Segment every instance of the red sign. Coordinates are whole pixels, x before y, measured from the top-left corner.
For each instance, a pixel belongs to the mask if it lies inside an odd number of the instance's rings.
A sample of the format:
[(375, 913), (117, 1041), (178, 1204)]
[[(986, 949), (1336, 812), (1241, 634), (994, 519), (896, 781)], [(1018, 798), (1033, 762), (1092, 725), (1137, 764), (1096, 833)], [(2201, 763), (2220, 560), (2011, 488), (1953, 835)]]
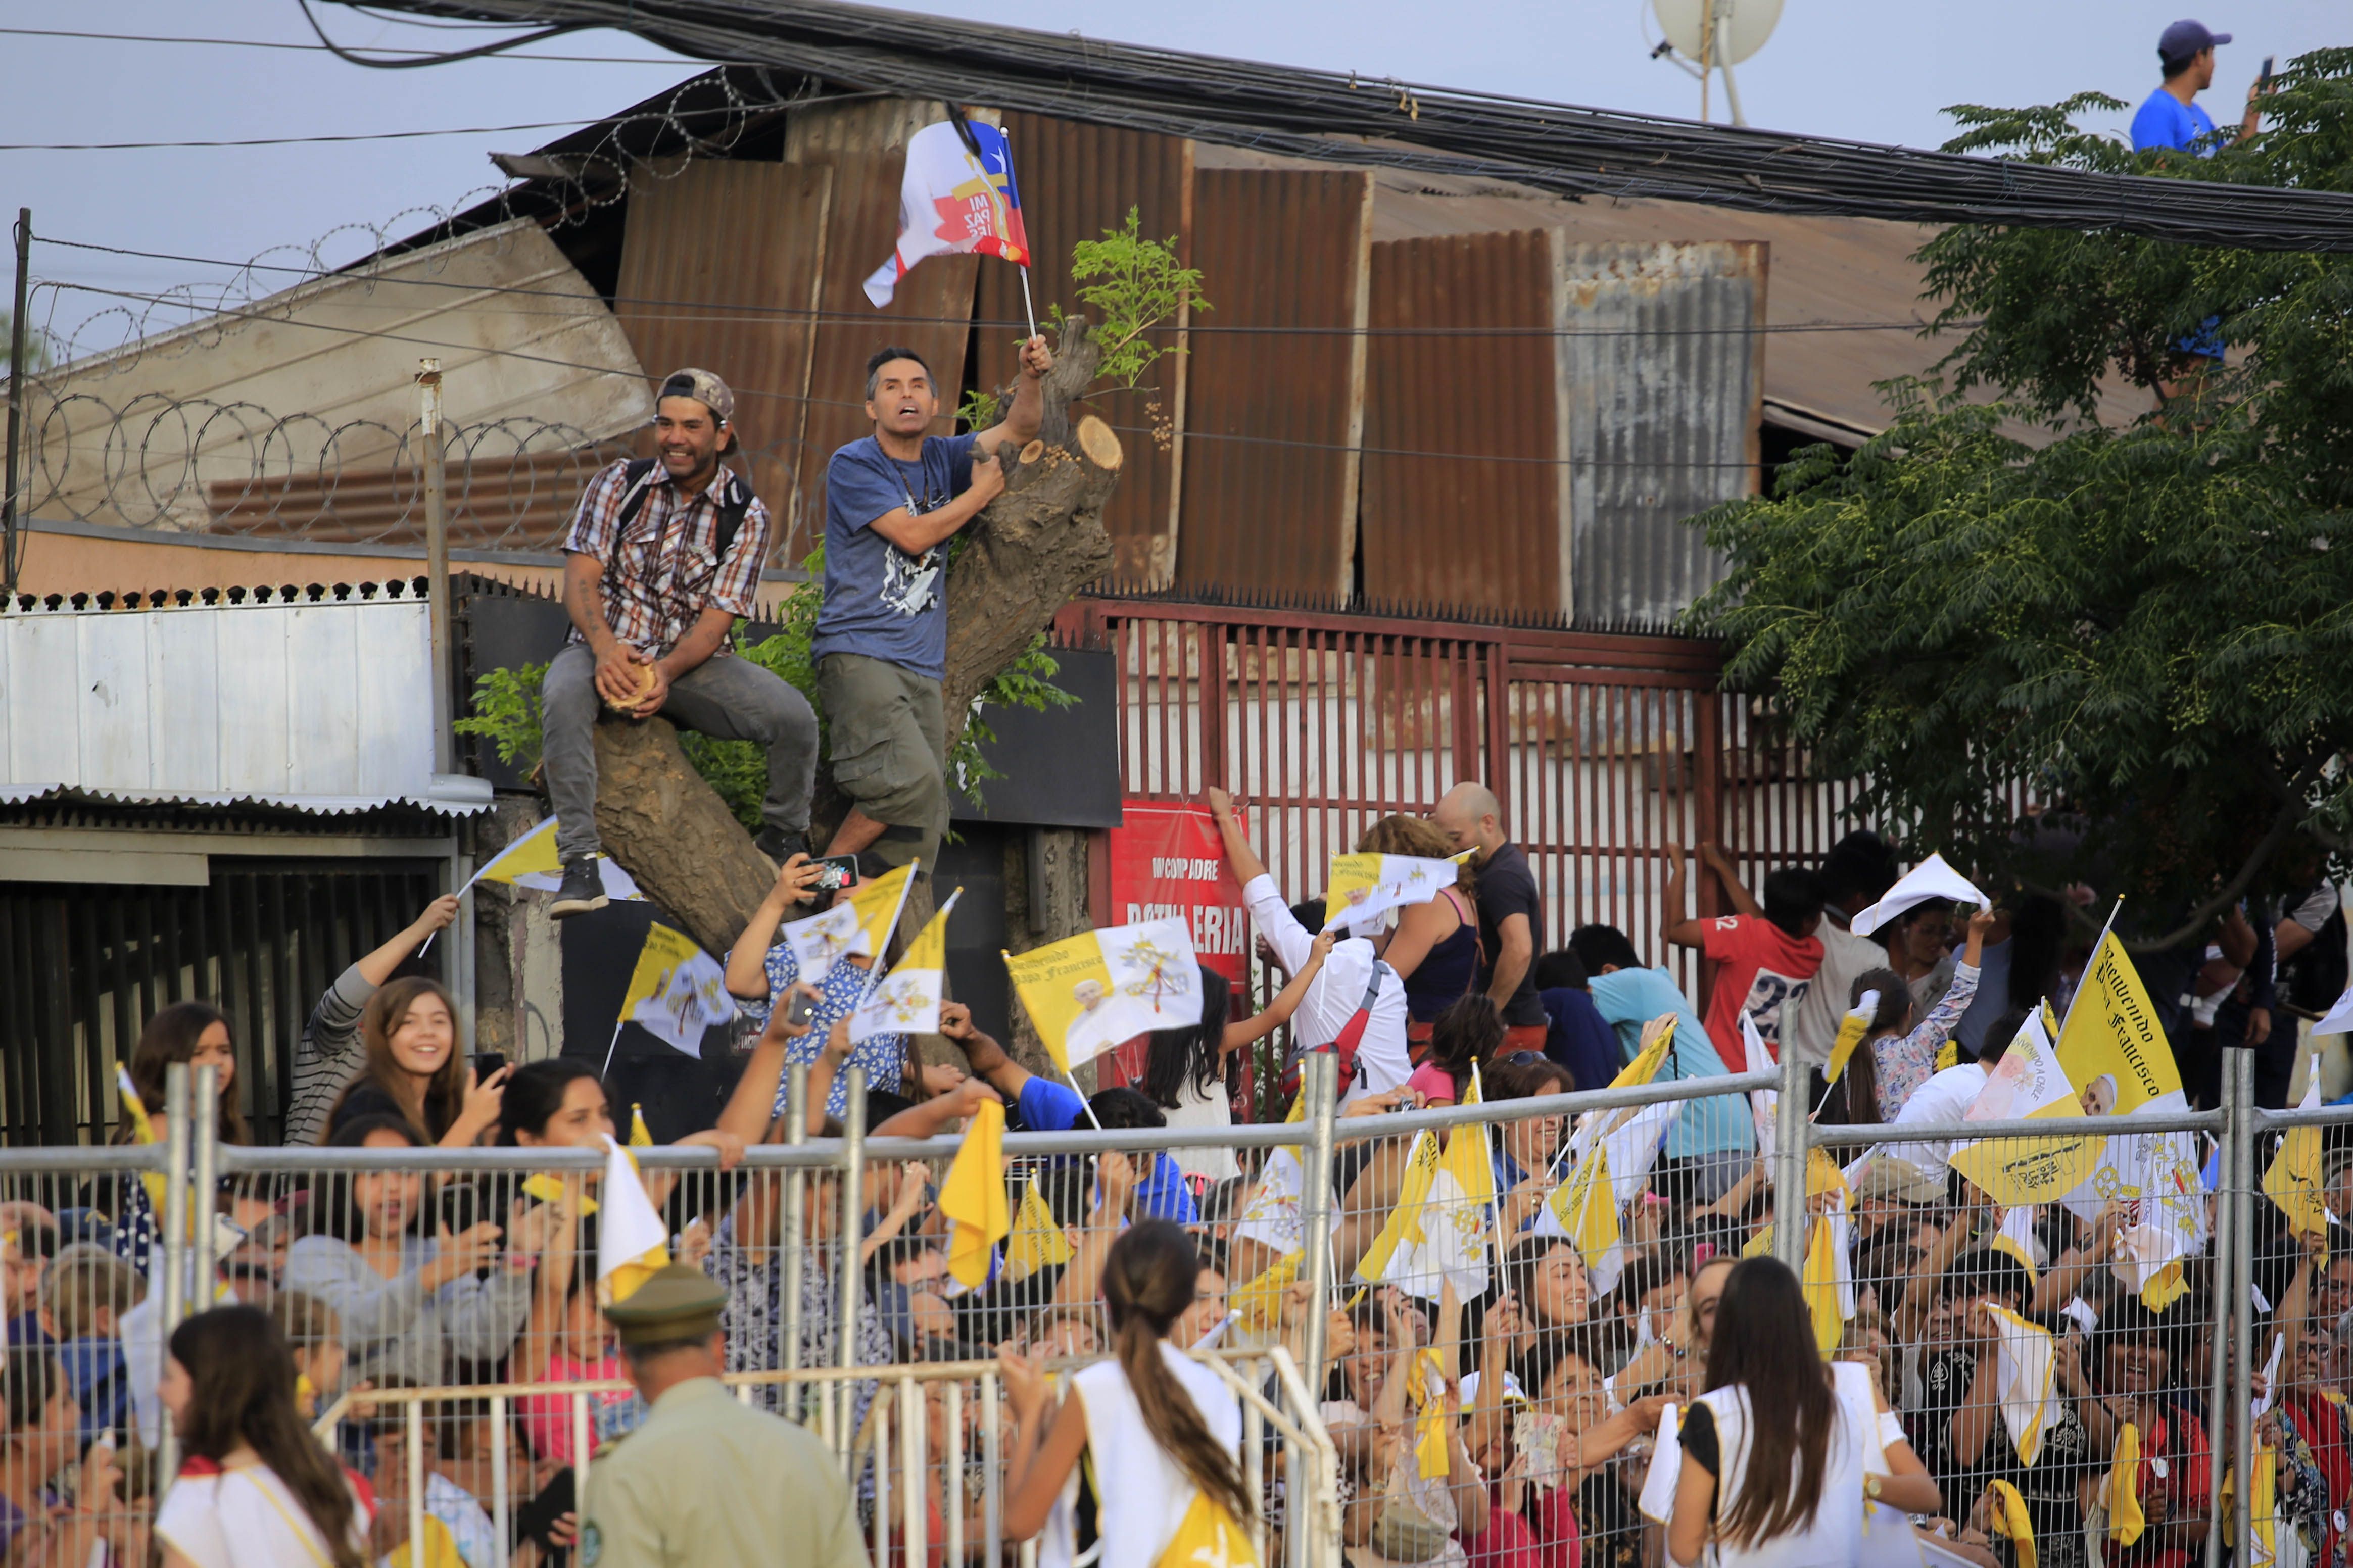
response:
[[(1124, 826), (1108, 830), (1110, 923), (1123, 925), (1176, 916), (1185, 918), (1199, 962), (1241, 986), (1247, 984), (1250, 926), (1240, 888), (1224, 857), (1221, 837), (1204, 807), (1130, 801), (1124, 804)], [(1125, 1044), (1106, 1058), (1100, 1081), (1106, 1086), (1141, 1076), (1145, 1042), (1141, 1039)]]

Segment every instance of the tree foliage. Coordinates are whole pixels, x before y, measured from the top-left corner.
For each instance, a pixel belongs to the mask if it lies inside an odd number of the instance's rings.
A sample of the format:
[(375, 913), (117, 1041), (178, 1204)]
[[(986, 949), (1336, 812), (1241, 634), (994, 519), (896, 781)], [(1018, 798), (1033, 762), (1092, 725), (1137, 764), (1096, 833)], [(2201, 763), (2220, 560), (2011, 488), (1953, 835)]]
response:
[[(1697, 520), (1731, 563), (1728, 579), (1694, 608), (1693, 625), (1729, 639), (1731, 683), (1757, 693), (1822, 775), (1863, 779), (1858, 812), (1987, 873), (2046, 886), (2081, 876), (2138, 897), (2144, 935), (2173, 939), (2242, 891), (2310, 875), (2316, 852), (2353, 843), (2353, 781), (2341, 759), (2353, 733), (2353, 258), (2178, 247), (2124, 234), (1962, 226), (1941, 232), (1920, 250), (1940, 330), (1957, 338), (1937, 381), (1892, 384), (1893, 426), (1846, 461), (1818, 447), (1782, 470), (1773, 495), (1730, 503)], [(2291, 62), (2254, 142), (2206, 157), (2137, 153), (2077, 129), (2078, 114), (2119, 105), (2090, 94), (2042, 110), (1955, 110), (1967, 130), (1952, 148), (2094, 170), (2313, 189), (2353, 189), (2353, 50), (2328, 50)], [(2232, 347), (2229, 370), (2187, 378), (2174, 345), (2211, 320)], [(2122, 428), (2096, 423), (2099, 388), (2123, 381), (2150, 413)]]

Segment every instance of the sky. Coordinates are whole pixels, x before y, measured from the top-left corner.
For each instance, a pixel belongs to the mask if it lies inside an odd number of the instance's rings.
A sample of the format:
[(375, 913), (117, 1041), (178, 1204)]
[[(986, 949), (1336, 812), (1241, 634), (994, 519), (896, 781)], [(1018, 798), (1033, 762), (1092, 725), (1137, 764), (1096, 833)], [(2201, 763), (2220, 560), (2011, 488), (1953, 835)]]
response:
[[(249, 47), (317, 42), (293, 0), (0, 0), (7, 87), (0, 94), (0, 213), (30, 207), (35, 236), (231, 262), (284, 247), (339, 265), (486, 195), (500, 179), (487, 154), (524, 151), (681, 80), (700, 67), (619, 33), (575, 33), (512, 56), (422, 69), (368, 70), (321, 50)], [(2135, 103), (2156, 85), (2155, 39), (2187, 0), (1787, 0), (1772, 38), (1736, 72), (1747, 121), (1765, 129), (1929, 147), (1951, 134), (1939, 109), (1953, 103), (2031, 105), (2094, 88)], [(1700, 87), (1672, 62), (1648, 58), (1660, 35), (1647, 0), (1454, 0), (1439, 27), (1423, 0), (1002, 0), (991, 12), (1005, 24), (1637, 112), (1695, 119)], [(145, 305), (93, 290), (145, 296), (224, 279), (222, 268), (36, 245), (33, 276), (53, 283), (28, 314), (81, 349), (108, 347), (135, 331)], [(2217, 121), (2232, 119), (2263, 59), (2348, 41), (2345, 0), (2238, 0), (2200, 18), (2231, 34), (2209, 101)], [(343, 46), (443, 48), (498, 35), (420, 26), (318, 0), (320, 20)], [(350, 136), (419, 131), (465, 133), (295, 145), (100, 151), (43, 150), (68, 143)], [(131, 41), (133, 35), (240, 40), (245, 47)], [(97, 38), (24, 36), (26, 30), (74, 29)], [(942, 5), (902, 5), (898, 9), (951, 15)]]

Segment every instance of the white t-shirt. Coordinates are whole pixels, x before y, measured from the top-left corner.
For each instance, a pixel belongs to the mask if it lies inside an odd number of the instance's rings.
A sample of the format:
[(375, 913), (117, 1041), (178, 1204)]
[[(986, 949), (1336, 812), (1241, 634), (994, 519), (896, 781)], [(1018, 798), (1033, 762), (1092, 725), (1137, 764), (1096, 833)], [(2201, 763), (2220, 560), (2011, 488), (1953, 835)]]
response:
[[(165, 1494), (154, 1519), (153, 1531), (198, 1568), (332, 1568), (333, 1558), (320, 1530), (282, 1480), (268, 1467), (255, 1463), (209, 1474), (179, 1476)], [(368, 1517), (354, 1497), (353, 1542), (364, 1551)]]
[[(1895, 1126), (1949, 1123), (1962, 1121), (1991, 1078), (1990, 1070), (1980, 1062), (1966, 1062), (1935, 1073), (1907, 1099), (1889, 1125)], [(1953, 1143), (1947, 1141), (1890, 1142), (1883, 1150), (1923, 1170), (1942, 1174)]]
[[(1231, 1125), (1230, 1105), (1224, 1082), (1217, 1079), (1207, 1091), (1200, 1090), (1188, 1076), (1179, 1088), (1177, 1106), (1165, 1110), (1166, 1125), (1173, 1127), (1226, 1129)], [(1216, 1144), (1171, 1150), (1178, 1167), (1188, 1176), (1203, 1176), (1215, 1183), (1239, 1175), (1240, 1166), (1230, 1147)]]
[[(1292, 1021), (1296, 1040), (1310, 1049), (1333, 1043), (1371, 989), (1375, 998), (1356, 1056), (1359, 1082), (1343, 1086), (1342, 1103), (1403, 1085), (1413, 1071), (1408, 1046), (1408, 1008), (1402, 980), (1383, 965), (1375, 986), (1377, 956), (1371, 942), (1363, 937), (1348, 937), (1336, 942), (1304, 994)], [(1305, 963), (1314, 938), (1291, 913), (1271, 876), (1260, 876), (1245, 885), (1242, 892), (1259, 934), (1265, 936), (1287, 972), (1295, 974)]]
[[(1831, 1366), (1836, 1414), (1828, 1446), (1819, 1504), (1811, 1522), (1788, 1533), (1743, 1547), (1716, 1542), (1713, 1561), (1723, 1568), (1835, 1568), (1858, 1563), (1864, 1535), (1863, 1478), (1866, 1469), (1886, 1473), (1868, 1371), (1862, 1366), (1842, 1363)], [(1719, 1457), (1716, 1496), (1719, 1514), (1741, 1492), (1750, 1451), (1750, 1409), (1746, 1388), (1735, 1384), (1700, 1396), (1714, 1419)]]
[[(1174, 1537), (1199, 1489), (1152, 1436), (1119, 1362), (1106, 1359), (1078, 1372), (1071, 1380), (1085, 1410), (1088, 1446), (1097, 1486), (1100, 1568), (1152, 1568)], [(1239, 1400), (1216, 1373), (1163, 1342), (1157, 1347), (1165, 1363), (1194, 1401), (1211, 1437), (1240, 1461), (1242, 1424)]]

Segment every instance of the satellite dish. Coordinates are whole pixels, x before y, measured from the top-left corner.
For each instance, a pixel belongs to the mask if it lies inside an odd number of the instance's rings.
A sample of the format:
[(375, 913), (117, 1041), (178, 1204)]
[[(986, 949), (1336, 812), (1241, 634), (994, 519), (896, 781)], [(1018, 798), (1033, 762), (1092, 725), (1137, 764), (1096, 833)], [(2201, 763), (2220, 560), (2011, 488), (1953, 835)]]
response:
[[(1741, 63), (1756, 54), (1768, 39), (1782, 12), (1782, 0), (1651, 0), (1651, 6), (1663, 35), (1678, 54), (1708, 67)], [(1709, 58), (1702, 60), (1704, 17), (1713, 9), (1719, 12), (1715, 25), (1724, 35), (1714, 40)]]

